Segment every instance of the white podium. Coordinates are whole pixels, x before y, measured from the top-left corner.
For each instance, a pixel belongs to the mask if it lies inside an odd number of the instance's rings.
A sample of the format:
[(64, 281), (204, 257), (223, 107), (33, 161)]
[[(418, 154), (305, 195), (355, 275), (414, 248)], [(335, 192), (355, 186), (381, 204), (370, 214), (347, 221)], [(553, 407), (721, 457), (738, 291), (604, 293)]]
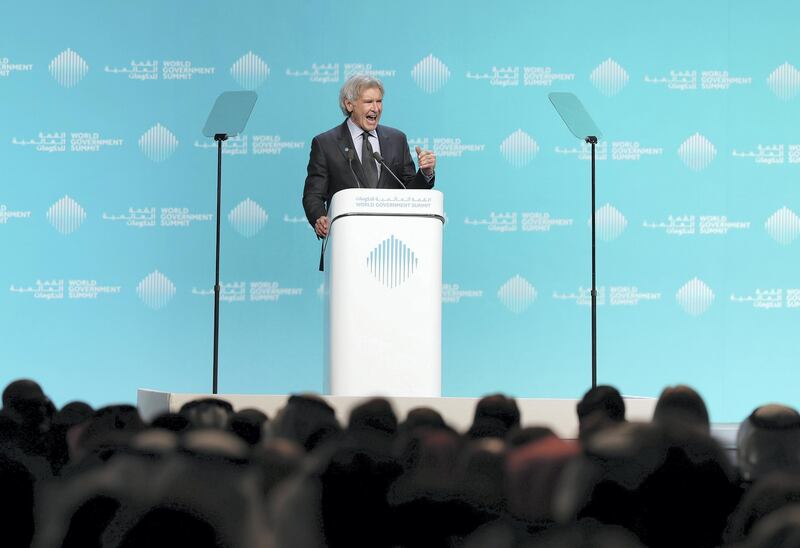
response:
[(328, 393), (338, 396), (414, 396), (437, 397), (441, 395), (441, 321), (443, 197), (441, 192), (434, 190), (348, 189), (335, 193), (329, 209), (330, 227), (326, 265), (326, 347)]

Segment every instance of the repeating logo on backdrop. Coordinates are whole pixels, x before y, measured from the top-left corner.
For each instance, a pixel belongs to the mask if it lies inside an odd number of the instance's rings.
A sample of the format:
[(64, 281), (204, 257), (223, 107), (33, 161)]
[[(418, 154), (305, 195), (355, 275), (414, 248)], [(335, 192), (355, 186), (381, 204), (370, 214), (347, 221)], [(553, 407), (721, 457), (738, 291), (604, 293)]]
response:
[[(249, 301), (254, 302), (278, 302), (284, 297), (300, 297), (303, 293), (303, 288), (291, 288), (281, 287), (278, 282), (268, 281), (253, 281), (249, 283)], [(244, 281), (239, 281), (235, 282), (220, 283), (220, 301), (231, 303), (248, 301), (248, 284)], [(193, 295), (204, 296), (210, 296), (214, 295), (214, 289), (199, 289), (195, 287), (191, 292)]]
[(785, 101), (793, 99), (800, 90), (800, 71), (790, 63), (786, 62), (774, 70), (767, 79), (768, 88), (779, 98)]
[(268, 221), (268, 214), (259, 204), (249, 198), (241, 202), (229, 212), (228, 221), (238, 233), (247, 238), (254, 236), (259, 233)]
[(529, 308), (533, 304), (536, 299), (538, 294), (536, 288), (527, 280), (519, 275), (515, 275), (504, 283), (499, 289), (497, 295), (500, 302), (510, 311), (516, 314), (520, 314)]
[[(607, 204), (596, 210), (595, 215), (595, 221), (597, 234), (601, 240), (608, 242), (617, 239), (626, 229), (628, 222), (624, 215), (618, 210), (610, 204)], [(591, 217), (587, 222), (591, 227)]]
[(678, 154), (685, 165), (694, 171), (701, 171), (708, 167), (715, 157), (717, 153), (715, 146), (704, 136), (699, 133), (695, 133), (681, 144), (678, 150)]
[(7, 57), (2, 57), (0, 60), (0, 77), (9, 77), (14, 72), (29, 72), (33, 70), (33, 65), (28, 63), (15, 63)]
[(521, 129), (518, 129), (510, 135), (501, 143), (500, 148), (501, 152), (506, 160), (513, 166), (517, 168), (523, 167), (532, 161), (536, 156), (539, 150), (539, 146), (533, 137), (532, 137)]
[(161, 162), (169, 158), (175, 151), (179, 145), (179, 141), (171, 131), (158, 123), (140, 137), (139, 142), (139, 147), (146, 156), (153, 161), (157, 162)]
[(483, 290), (479, 289), (462, 289), (459, 284), (442, 283), (442, 304), (459, 304), (462, 299), (477, 298), (483, 298)]
[(89, 66), (81, 56), (72, 50), (68, 48), (53, 59), (49, 65), (49, 71), (58, 84), (66, 88), (71, 88), (78, 84), (85, 76), (88, 72)]
[(754, 309), (769, 310), (773, 310), (786, 308), (791, 309), (800, 308), (800, 288), (795, 288), (759, 288), (753, 293), (743, 295), (731, 294), (730, 299), (731, 303), (751, 305)]
[(733, 158), (738, 158), (752, 160), (755, 164), (768, 166), (777, 165), (781, 165), (785, 163), (794, 164), (800, 163), (800, 144), (772, 144), (766, 145), (758, 144), (755, 149), (747, 150), (741, 150), (733, 149), (732, 154)]
[(706, 312), (711, 306), (715, 298), (714, 291), (699, 278), (695, 277), (680, 288), (676, 294), (676, 299), (678, 303), (685, 311), (691, 315), (697, 316)]
[(470, 226), (485, 226), (489, 232), (497, 232), (501, 233), (516, 232), (521, 228), (521, 232), (535, 232), (539, 233), (550, 232), (553, 227), (569, 227), (573, 225), (573, 218), (559, 218), (552, 216), (547, 212), (510, 212), (498, 213), (491, 211), (488, 217), (480, 218), (465, 217), (464, 224)]
[(79, 228), (86, 218), (86, 213), (82, 206), (69, 196), (64, 196), (49, 208), (46, 215), (49, 222), (56, 230), (62, 234), (67, 235), (71, 234)]
[(7, 224), (10, 219), (31, 219), (31, 210), (25, 211), (20, 210), (18, 211), (12, 210), (5, 204), (0, 203), (0, 225)]
[(137, 286), (136, 291), (138, 296), (143, 303), (150, 308), (156, 310), (164, 308), (174, 298), (176, 291), (176, 287), (166, 276), (157, 270), (155, 270), (143, 279)]
[(384, 240), (370, 252), (366, 258), (366, 266), (375, 278), (388, 288), (392, 289), (400, 285), (412, 276), (419, 266), (419, 261), (414, 251), (401, 240), (392, 235)]
[(11, 285), (10, 293), (21, 294), (29, 294), (36, 300), (61, 300), (65, 299), (76, 300), (98, 300), (101, 295), (118, 295), (123, 290), (121, 286), (99, 284), (96, 280), (80, 279), (54, 279), (50, 280), (36, 280), (35, 284), (24, 286)]
[(629, 80), (629, 76), (627, 72), (621, 65), (611, 58), (609, 58), (596, 67), (590, 75), (590, 79), (593, 84), (600, 92), (609, 97), (616, 95), (625, 88)]
[(525, 86), (548, 87), (557, 81), (569, 81), (574, 80), (575, 74), (571, 73), (558, 73), (553, 71), (552, 67), (532, 66), (513, 66), (501, 67), (493, 66), (491, 70), (484, 73), (468, 71), (465, 76), (468, 80), (487, 81), (491, 87), (516, 87), (521, 85)]
[(358, 74), (363, 74), (383, 79), (384, 78), (396, 76), (397, 71), (393, 69), (379, 69), (373, 68), (373, 65), (368, 63), (312, 63), (311, 68), (301, 69), (286, 69), (285, 74), (290, 77), (307, 79), (309, 82), (321, 84), (337, 83), (341, 80), (347, 80), (352, 76)]
[(439, 90), (446, 84), (450, 77), (450, 69), (440, 60), (431, 54), (415, 65), (411, 72), (412, 77), (420, 89), (428, 93), (433, 93)]
[(782, 245), (788, 245), (794, 241), (800, 233), (800, 217), (791, 210), (786, 207), (782, 207), (767, 219), (765, 223), (765, 228), (768, 234), (777, 242)]
[(424, 137), (415, 137), (408, 139), (409, 148), (413, 155), (416, 145), (424, 149), (429, 149), (432, 141), (433, 152), (440, 158), (461, 158), (466, 153), (485, 152), (485, 144), (464, 143), (460, 137), (436, 137), (432, 138)]
[(190, 60), (156, 60), (138, 61), (132, 60), (128, 66), (120, 67), (104, 66), (104, 72), (110, 74), (123, 74), (132, 80), (145, 81), (162, 79), (167, 80), (177, 80), (188, 81), (199, 75), (206, 76), (214, 76), (217, 67), (210, 67), (194, 66)]
[(231, 67), (230, 72), (235, 81), (244, 88), (249, 90), (253, 90), (261, 86), (266, 80), (270, 73), (270, 68), (259, 56), (250, 51), (235, 62)]
[(712, 236), (726, 236), (731, 230), (749, 230), (752, 225), (749, 221), (732, 221), (725, 215), (669, 215), (665, 221), (643, 221), (642, 228), (662, 231), (667, 235), (680, 237), (697, 235)]
[(709, 91), (728, 90), (734, 85), (750, 85), (753, 77), (733, 76), (726, 70), (670, 70), (669, 76), (657, 77), (644, 76), (644, 82), (648, 84), (663, 85), (669, 90), (678, 91), (694, 91), (699, 89)]

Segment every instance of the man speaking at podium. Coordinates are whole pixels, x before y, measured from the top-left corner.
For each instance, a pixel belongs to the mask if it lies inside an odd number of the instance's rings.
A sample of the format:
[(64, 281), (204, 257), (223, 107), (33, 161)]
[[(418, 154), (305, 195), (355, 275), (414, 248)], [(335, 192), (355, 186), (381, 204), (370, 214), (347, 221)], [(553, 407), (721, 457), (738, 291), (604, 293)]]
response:
[(384, 88), (380, 80), (367, 75), (355, 75), (346, 81), (340, 90), (339, 99), (340, 108), (347, 118), (342, 124), (315, 137), (312, 142), (303, 195), (303, 205), (308, 221), (313, 227), (318, 237), (327, 237), (329, 226), (327, 208), (333, 195), (340, 190), (348, 188), (405, 188), (428, 189), (433, 188), (436, 159), (434, 152), (415, 147), (420, 171), (415, 170), (405, 133), (386, 126), (379, 126)]

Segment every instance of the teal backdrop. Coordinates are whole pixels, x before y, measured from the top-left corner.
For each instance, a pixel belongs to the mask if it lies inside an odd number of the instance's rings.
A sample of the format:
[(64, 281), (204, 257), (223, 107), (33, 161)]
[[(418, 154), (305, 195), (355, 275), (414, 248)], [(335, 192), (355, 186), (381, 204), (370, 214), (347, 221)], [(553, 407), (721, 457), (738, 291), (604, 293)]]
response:
[(739, 421), (757, 404), (776, 400), (800, 406), (800, 262), (798, 258), (800, 227), (800, 50), (796, 44), (800, 4), (790, 1), (678, 0), (674, 2), (521, 0), (498, 3), (445, 0), (349, 4), (340, 2), (208, 1), (69, 2), (40, 0), (4, 6), (0, 24), (0, 242), (4, 254), (0, 272), (0, 386), (19, 376), (37, 379), (59, 404), (82, 398), (94, 404), (134, 400), (138, 387), (191, 392), (210, 391), (214, 263), (215, 151), (200, 131), (217, 94), (229, 90), (254, 89), (260, 97), (244, 135), (227, 143), (224, 156), (220, 391), (230, 393), (282, 393), (323, 389), (323, 276), (317, 269), (320, 247), (304, 217), (300, 201), (311, 138), (343, 121), (337, 105), (338, 88), (351, 73), (366, 72), (381, 77), (387, 89), (382, 123), (405, 130), (412, 147), (418, 144), (438, 154), (436, 188), (445, 194), (443, 325), (443, 395), (472, 397), (499, 390), (520, 397), (580, 397), (590, 384), (590, 170), (587, 147), (570, 135), (546, 97), (550, 91), (577, 93), (603, 132), (597, 159), (599, 379), (630, 395), (657, 396), (665, 384), (690, 383), (706, 397), (714, 421)]

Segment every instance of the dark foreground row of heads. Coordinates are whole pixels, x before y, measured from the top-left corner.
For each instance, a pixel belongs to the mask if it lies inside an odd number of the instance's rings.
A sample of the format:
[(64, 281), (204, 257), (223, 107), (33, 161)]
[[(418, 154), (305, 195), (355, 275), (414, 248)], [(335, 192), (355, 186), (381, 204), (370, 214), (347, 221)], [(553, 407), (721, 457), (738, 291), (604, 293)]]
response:
[(57, 409), (37, 383), (21, 379), (5, 387), (0, 414), (0, 547), (229, 547), (233, 548), (400, 547), (516, 548), (521, 547), (800, 547), (800, 415), (789, 406), (771, 404), (757, 408), (740, 425), (735, 463), (710, 435), (709, 416), (701, 396), (687, 386), (669, 387), (660, 395), (652, 422), (626, 422), (624, 400), (613, 386), (590, 389), (576, 407), (580, 428), (577, 440), (561, 439), (545, 426), (521, 425), (516, 400), (499, 394), (483, 397), (477, 405), (472, 426), (465, 432), (456, 431), (432, 408), (415, 408), (400, 422), (387, 399), (371, 399), (354, 408), (344, 425), (324, 399), (314, 395), (294, 395), (273, 418), (255, 409), (234, 410), (224, 399), (198, 399), (146, 423), (132, 405), (114, 405), (96, 409), (77, 401)]

